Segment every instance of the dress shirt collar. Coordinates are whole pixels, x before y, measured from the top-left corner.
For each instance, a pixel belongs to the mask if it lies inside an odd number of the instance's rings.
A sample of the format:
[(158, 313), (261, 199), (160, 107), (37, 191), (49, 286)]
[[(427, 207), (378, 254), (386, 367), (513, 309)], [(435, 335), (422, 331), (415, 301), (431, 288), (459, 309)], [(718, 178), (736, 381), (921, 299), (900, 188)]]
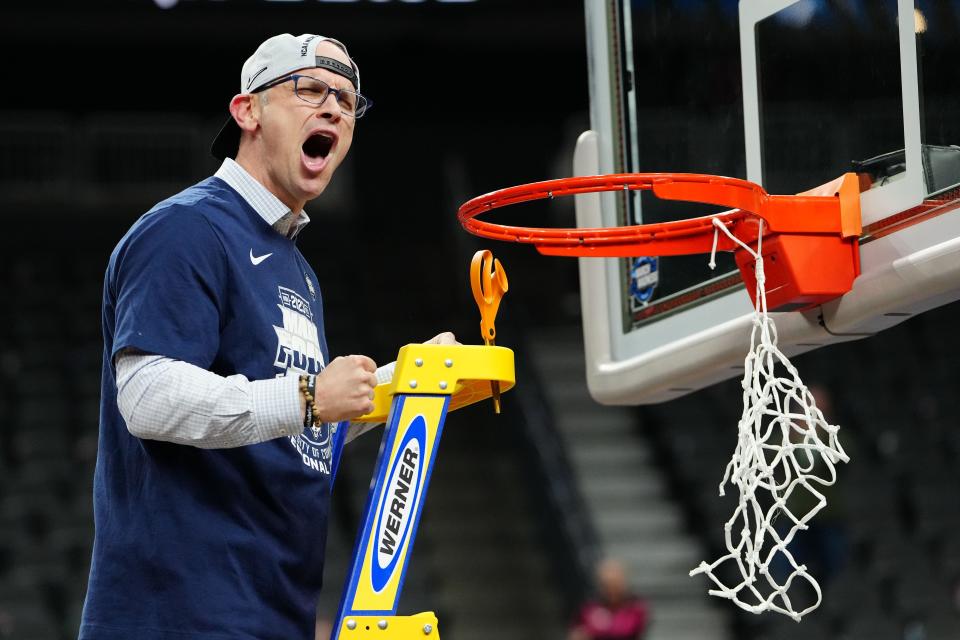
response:
[[(291, 212), (289, 208), (234, 160), (228, 157), (224, 159), (222, 164), (214, 176), (222, 180), (241, 195), (261, 217), (271, 226)], [(293, 229), (290, 234), (291, 238), (295, 237), (310, 220), (305, 211), (301, 210), (298, 215)]]

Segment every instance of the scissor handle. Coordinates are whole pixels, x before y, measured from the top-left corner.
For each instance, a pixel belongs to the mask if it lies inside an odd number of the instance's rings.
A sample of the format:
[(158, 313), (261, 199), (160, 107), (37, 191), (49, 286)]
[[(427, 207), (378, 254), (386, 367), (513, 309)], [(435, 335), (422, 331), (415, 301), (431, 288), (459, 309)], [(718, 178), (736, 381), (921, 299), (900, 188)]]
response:
[(508, 289), (508, 282), (506, 274), (500, 261), (494, 258), (490, 250), (480, 250), (474, 254), (471, 264), (471, 283), (473, 294), (481, 314), (481, 333), (486, 344), (492, 344), (496, 337), (495, 320), (502, 297)]

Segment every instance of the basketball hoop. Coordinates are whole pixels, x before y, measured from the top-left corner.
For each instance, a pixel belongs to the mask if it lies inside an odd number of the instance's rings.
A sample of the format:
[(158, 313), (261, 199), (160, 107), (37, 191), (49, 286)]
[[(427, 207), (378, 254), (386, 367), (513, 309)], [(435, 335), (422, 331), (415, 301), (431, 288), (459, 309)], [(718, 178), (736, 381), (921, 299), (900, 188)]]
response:
[[(756, 307), (754, 266), (755, 258), (732, 238), (748, 245), (756, 244), (763, 220), (763, 256), (768, 263), (766, 295), (771, 310), (800, 310), (815, 306), (848, 292), (859, 272), (859, 236), (861, 232), (858, 179), (855, 174), (846, 174), (836, 196), (788, 195), (769, 195), (757, 184), (734, 178), (695, 174), (630, 173), (558, 179), (507, 188), (472, 199), (461, 206), (457, 217), (469, 233), (491, 239), (532, 244), (544, 255), (588, 257), (630, 257), (680, 255), (708, 253), (712, 250), (733, 251), (740, 273)], [(694, 202), (731, 208), (720, 214), (672, 222), (607, 228), (539, 228), (510, 226), (479, 220), (477, 216), (501, 207), (536, 200), (588, 193), (621, 190), (625, 191), (646, 190), (661, 199)], [(712, 220), (718, 219), (733, 235), (720, 237), (715, 250), (713, 244), (717, 230)]]
[[(834, 196), (770, 196), (759, 185), (738, 179), (688, 174), (618, 174), (547, 181), (500, 190), (471, 200), (461, 206), (458, 216), (466, 231), (485, 238), (533, 244), (544, 255), (587, 257), (634, 257), (710, 253), (713, 268), (715, 251), (732, 251), (754, 304), (751, 346), (744, 363), (742, 415), (739, 422), (737, 445), (719, 487), (722, 496), (727, 482), (738, 489), (739, 503), (724, 528), (727, 553), (713, 563), (702, 562), (690, 575), (703, 574), (715, 583), (709, 594), (729, 599), (748, 612), (776, 611), (797, 620), (820, 605), (822, 595), (818, 582), (792, 555), (787, 545), (827, 503), (820, 489), (836, 482), (836, 463), (849, 461), (837, 438), (838, 427), (827, 422), (795, 368), (777, 346), (777, 330), (768, 310), (803, 310), (847, 293), (859, 272), (859, 183), (856, 174), (846, 174)], [(724, 213), (675, 222), (610, 228), (545, 228), (514, 227), (477, 220), (479, 214), (512, 204), (560, 196), (616, 190), (648, 190), (661, 199), (696, 202), (732, 208)], [(815, 504), (802, 513), (791, 512), (788, 503), (792, 495), (805, 492), (815, 497)], [(811, 604), (800, 604), (788, 593), (795, 585), (807, 583), (814, 593)], [(719, 569), (729, 564), (734, 568), (734, 582), (727, 585)]]

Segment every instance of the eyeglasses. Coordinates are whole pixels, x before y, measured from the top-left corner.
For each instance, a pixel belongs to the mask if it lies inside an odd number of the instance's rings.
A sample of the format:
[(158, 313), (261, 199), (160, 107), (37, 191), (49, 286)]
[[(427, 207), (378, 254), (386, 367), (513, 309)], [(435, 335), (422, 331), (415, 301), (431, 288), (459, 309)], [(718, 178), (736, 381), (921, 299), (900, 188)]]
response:
[(268, 83), (253, 92), (258, 93), (275, 86), (292, 80), (294, 84), (294, 93), (300, 99), (312, 105), (322, 105), (332, 92), (335, 97), (341, 112), (345, 115), (360, 118), (372, 105), (372, 101), (361, 94), (350, 90), (333, 88), (325, 82), (310, 76), (293, 74)]

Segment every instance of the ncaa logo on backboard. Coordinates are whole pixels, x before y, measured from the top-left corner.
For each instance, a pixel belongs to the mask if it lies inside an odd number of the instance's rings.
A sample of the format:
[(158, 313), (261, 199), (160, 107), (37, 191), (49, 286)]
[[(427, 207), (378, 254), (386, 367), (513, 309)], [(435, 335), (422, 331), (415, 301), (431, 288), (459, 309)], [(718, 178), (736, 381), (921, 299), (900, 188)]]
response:
[(632, 307), (644, 306), (649, 303), (659, 283), (659, 259), (655, 257), (641, 257), (632, 259), (630, 271), (630, 284), (629, 291)]
[(426, 420), (421, 414), (412, 420), (396, 452), (384, 491), (381, 497), (374, 529), (376, 537), (376, 558), (371, 567), (372, 588), (380, 593), (390, 581), (397, 567), (401, 552), (408, 537), (419, 506), (422, 471), (422, 460), (426, 442)]

